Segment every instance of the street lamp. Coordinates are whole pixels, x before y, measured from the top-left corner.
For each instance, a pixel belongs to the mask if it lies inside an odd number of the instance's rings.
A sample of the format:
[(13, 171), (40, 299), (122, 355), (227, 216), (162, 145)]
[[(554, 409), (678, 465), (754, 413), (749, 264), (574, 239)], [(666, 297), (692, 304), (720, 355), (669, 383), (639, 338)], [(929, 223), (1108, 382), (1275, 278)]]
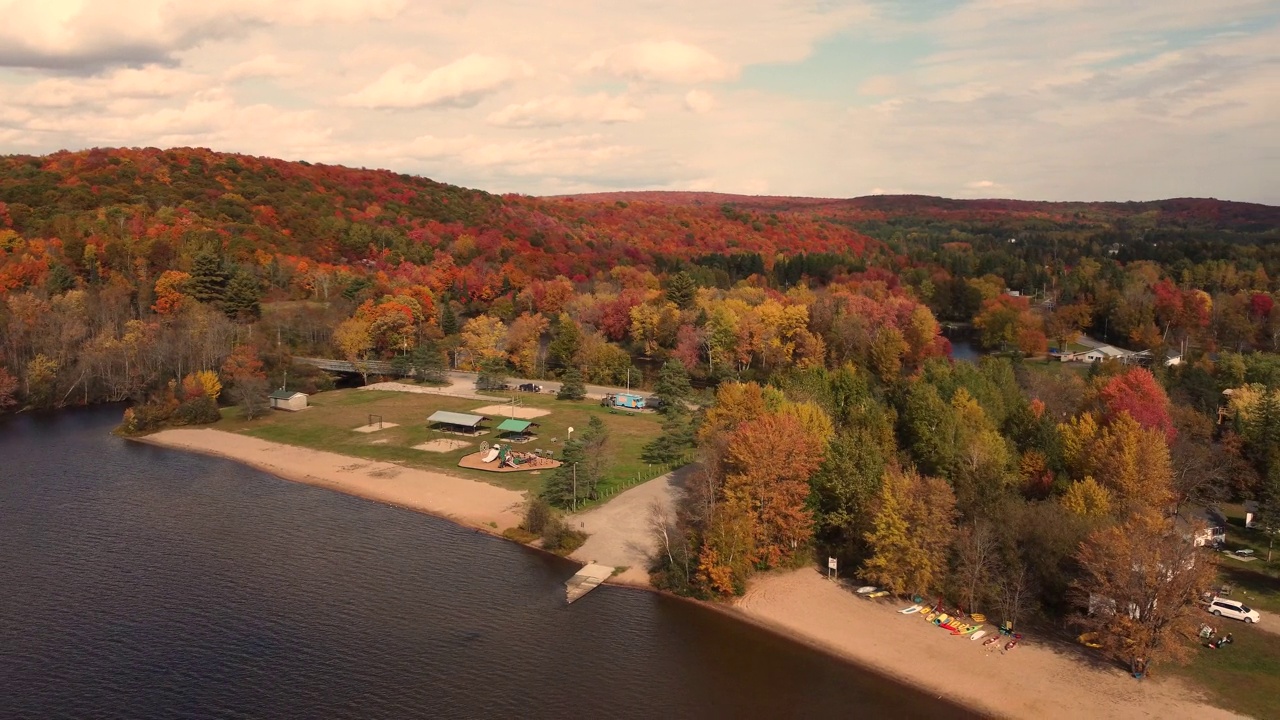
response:
[(576, 468), (577, 462), (572, 463), (573, 490), (573, 508), (576, 513)]

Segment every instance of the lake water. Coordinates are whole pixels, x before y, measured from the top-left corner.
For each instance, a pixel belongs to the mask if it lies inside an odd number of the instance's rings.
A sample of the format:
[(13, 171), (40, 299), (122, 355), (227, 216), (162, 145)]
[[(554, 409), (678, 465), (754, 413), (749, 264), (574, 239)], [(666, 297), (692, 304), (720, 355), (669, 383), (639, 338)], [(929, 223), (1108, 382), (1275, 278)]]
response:
[(956, 330), (945, 329), (943, 334), (951, 344), (951, 357), (955, 360), (977, 363), (986, 353), (981, 347), (976, 333), (971, 330), (962, 329)]
[(562, 585), (576, 566), (428, 516), (278, 479), (226, 461), (125, 442), (109, 435), (121, 408), (106, 408), (0, 419), (0, 717), (7, 718), (963, 718), (968, 713), (702, 607), (640, 591), (605, 587), (566, 607)]

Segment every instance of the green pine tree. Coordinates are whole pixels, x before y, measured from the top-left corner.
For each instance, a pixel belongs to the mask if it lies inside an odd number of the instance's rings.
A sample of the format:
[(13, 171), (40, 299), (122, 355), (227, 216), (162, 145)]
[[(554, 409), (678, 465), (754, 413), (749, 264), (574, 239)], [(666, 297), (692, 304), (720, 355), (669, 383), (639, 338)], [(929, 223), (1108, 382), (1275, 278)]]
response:
[(575, 367), (570, 367), (562, 377), (562, 385), (556, 396), (560, 400), (570, 400), (579, 401), (585, 399), (586, 395), (585, 383), (581, 372)]
[(565, 313), (561, 313), (551, 329), (551, 338), (547, 351), (549, 367), (566, 372), (573, 366), (581, 341), (581, 331), (575, 322)]
[(1270, 453), (1268, 471), (1263, 478), (1258, 498), (1258, 509), (1254, 519), (1255, 523), (1267, 534), (1269, 540), (1267, 561), (1270, 562), (1276, 532), (1280, 530), (1280, 450), (1274, 450)]
[(74, 288), (76, 284), (77, 279), (74, 273), (64, 264), (59, 263), (51, 266), (46, 281), (46, 288), (50, 295), (60, 295)]
[(230, 319), (242, 322), (250, 322), (261, 317), (260, 299), (262, 291), (260, 282), (246, 271), (241, 270), (234, 274), (227, 286), (223, 302), (223, 311)]
[(478, 390), (501, 390), (507, 379), (507, 369), (505, 360), (501, 357), (487, 358), (480, 363), (479, 374), (475, 385)]
[(694, 443), (694, 435), (691, 419), (687, 410), (679, 409), (665, 414), (662, 423), (662, 434), (643, 447), (640, 457), (646, 462), (654, 464), (672, 464), (681, 463), (687, 456)]
[(445, 358), (438, 345), (431, 341), (426, 341), (419, 344), (414, 350), (410, 357), (410, 366), (414, 369), (419, 380), (432, 383), (443, 383), (446, 378), (446, 371)]
[(576, 474), (583, 470), (583, 464), (586, 459), (581, 439), (575, 439), (565, 443), (560, 459), (561, 464), (546, 481), (539, 496), (552, 505), (560, 508), (573, 509), (575, 505), (575, 500), (580, 501), (586, 496), (581, 493), (581, 486), (575, 483)]
[(441, 303), (440, 318), (440, 324), (441, 330), (445, 336), (451, 336), (459, 334), (459, 323), (450, 303), (446, 299)]
[(666, 291), (666, 298), (682, 310), (692, 308), (698, 288), (696, 281), (686, 272), (682, 271), (672, 275), (668, 280)]
[(188, 288), (192, 297), (200, 302), (220, 306), (227, 290), (228, 278), (222, 258), (212, 248), (204, 248), (193, 256)]
[(675, 359), (668, 359), (660, 370), (655, 388), (654, 395), (660, 401), (656, 411), (665, 416), (670, 413), (684, 411), (687, 407), (687, 401), (692, 393), (688, 373), (683, 363)]

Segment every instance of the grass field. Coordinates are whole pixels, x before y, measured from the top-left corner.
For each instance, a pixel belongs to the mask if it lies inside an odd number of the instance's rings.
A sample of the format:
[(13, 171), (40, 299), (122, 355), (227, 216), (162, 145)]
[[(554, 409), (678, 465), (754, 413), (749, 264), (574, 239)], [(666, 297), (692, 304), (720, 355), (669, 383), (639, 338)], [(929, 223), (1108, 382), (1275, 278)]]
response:
[[(1220, 650), (1199, 649), (1192, 663), (1176, 671), (1207, 694), (1209, 700), (1219, 706), (1255, 717), (1280, 717), (1280, 634), (1247, 626), (1243, 623), (1225, 619), (1210, 620), (1206, 613), (1206, 622), (1218, 628), (1219, 633), (1232, 632), (1234, 643)], [(1228, 517), (1226, 550), (1253, 548), (1258, 559), (1247, 563), (1222, 557), (1219, 567), (1221, 581), (1233, 587), (1232, 598), (1256, 609), (1271, 613), (1264, 621), (1275, 622), (1280, 616), (1280, 552), (1276, 553), (1272, 562), (1267, 562), (1267, 537), (1263, 532), (1244, 528), (1244, 509), (1238, 505), (1226, 505), (1221, 508)]]
[(1268, 535), (1258, 530), (1244, 528), (1244, 508), (1238, 505), (1225, 505), (1221, 508), (1228, 518), (1226, 550), (1235, 550), (1249, 548), (1255, 551), (1256, 560), (1246, 563), (1224, 557), (1220, 560), (1220, 574), (1224, 582), (1235, 587), (1232, 597), (1264, 611), (1280, 614), (1280, 547), (1273, 555), (1273, 561), (1267, 562)]
[[(309, 398), (310, 409), (294, 413), (275, 411), (253, 421), (241, 420), (237, 408), (224, 409), (219, 429), (246, 434), (262, 439), (374, 460), (390, 461), (412, 467), (436, 469), (517, 490), (538, 490), (548, 472), (493, 473), (462, 468), (456, 465), (462, 456), (479, 450), (480, 441), (495, 442), (495, 432), (473, 439), (429, 430), (425, 419), (437, 410), (471, 413), (479, 407), (501, 403), (510, 396), (494, 395), (492, 402), (438, 395), (346, 389), (316, 394)], [(536, 418), (538, 439), (516, 446), (520, 450), (545, 449), (560, 455), (568, 426), (582, 433), (591, 416), (601, 417), (609, 431), (608, 455), (610, 459), (600, 490), (605, 491), (634, 482), (638, 473), (645, 480), (653, 476), (653, 470), (639, 458), (642, 447), (661, 432), (658, 417), (651, 413), (631, 414), (602, 407), (595, 401), (573, 402), (559, 401), (550, 395), (521, 395), (524, 407), (549, 410), (550, 414)], [(471, 446), (440, 454), (414, 449), (415, 445), (442, 438), (469, 440)], [(370, 415), (381, 415), (384, 423), (397, 423), (397, 427), (361, 434), (352, 429), (368, 424)], [(505, 416), (489, 415), (488, 427), (495, 427)]]
[(1233, 643), (1220, 649), (1198, 648), (1190, 665), (1174, 669), (1173, 672), (1186, 678), (1192, 686), (1203, 691), (1212, 704), (1257, 718), (1280, 718), (1280, 635), (1229, 620), (1213, 620), (1210, 624), (1216, 626), (1220, 634), (1233, 633)]

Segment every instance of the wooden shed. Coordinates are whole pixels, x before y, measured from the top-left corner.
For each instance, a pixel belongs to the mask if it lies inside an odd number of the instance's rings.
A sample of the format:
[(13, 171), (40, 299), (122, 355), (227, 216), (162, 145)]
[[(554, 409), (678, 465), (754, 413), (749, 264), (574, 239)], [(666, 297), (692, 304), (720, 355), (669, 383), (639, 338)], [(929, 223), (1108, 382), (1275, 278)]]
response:
[(271, 406), (274, 409), (289, 411), (296, 411), (304, 409), (308, 407), (308, 396), (303, 393), (295, 391), (289, 391), (282, 388), (271, 393), (269, 397)]

